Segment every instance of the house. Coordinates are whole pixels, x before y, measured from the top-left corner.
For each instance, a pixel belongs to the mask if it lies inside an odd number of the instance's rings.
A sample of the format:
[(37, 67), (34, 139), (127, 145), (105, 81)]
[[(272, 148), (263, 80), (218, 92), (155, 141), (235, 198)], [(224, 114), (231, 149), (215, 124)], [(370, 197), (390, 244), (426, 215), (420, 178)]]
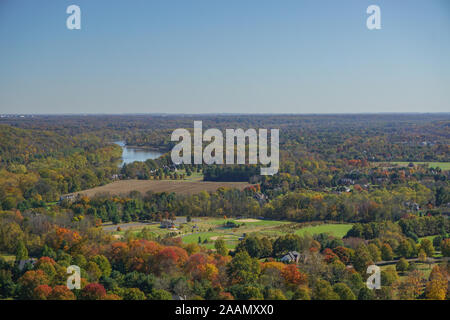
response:
[(163, 220), (162, 222), (161, 220), (160, 227), (162, 228), (166, 228), (171, 229), (175, 228), (175, 224), (172, 221), (168, 220)]
[(60, 200), (59, 200), (60, 202), (65, 200), (69, 200), (71, 201), (75, 200), (76, 197), (75, 194), (66, 194), (68, 195), (64, 195), (60, 196)]
[(298, 263), (298, 262), (300, 258), (300, 254), (296, 251), (290, 251), (288, 254), (281, 258), (281, 262), (286, 263)]
[(347, 193), (352, 191), (351, 190), (349, 187), (345, 186), (338, 186), (337, 188), (336, 186), (336, 190), (338, 193), (347, 192)]
[(347, 178), (344, 178), (340, 179), (340, 184), (349, 185), (353, 185), (355, 184), (355, 180)]
[(265, 203), (267, 199), (267, 197), (262, 193), (256, 193), (255, 195), (254, 193), (254, 198), (260, 203)]
[(404, 206), (408, 207), (411, 210), (416, 212), (420, 210), (420, 208), (419, 204), (418, 204), (414, 202), (404, 202)]
[(21, 260), (20, 261), (18, 266), (19, 270), (21, 270), (22, 271), (27, 264), (29, 264), (34, 267), (35, 263), (36, 265), (37, 259), (35, 258), (29, 258), (31, 259)]

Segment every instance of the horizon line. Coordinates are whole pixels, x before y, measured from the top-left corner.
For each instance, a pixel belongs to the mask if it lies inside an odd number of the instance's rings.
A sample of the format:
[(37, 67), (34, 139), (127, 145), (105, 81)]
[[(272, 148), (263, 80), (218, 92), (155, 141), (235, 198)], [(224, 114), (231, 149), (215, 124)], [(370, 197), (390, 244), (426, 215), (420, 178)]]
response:
[(157, 112), (139, 113), (135, 113), (129, 112), (131, 113), (0, 113), (0, 118), (23, 116), (97, 116), (106, 115), (111, 116), (134, 115), (142, 115), (165, 116), (193, 116), (224, 115), (228, 116), (239, 115), (315, 115), (319, 116), (324, 115), (428, 115), (439, 115), (441, 114), (450, 115), (450, 112), (360, 112), (354, 113), (350, 112), (342, 113), (224, 113), (176, 113), (165, 113)]

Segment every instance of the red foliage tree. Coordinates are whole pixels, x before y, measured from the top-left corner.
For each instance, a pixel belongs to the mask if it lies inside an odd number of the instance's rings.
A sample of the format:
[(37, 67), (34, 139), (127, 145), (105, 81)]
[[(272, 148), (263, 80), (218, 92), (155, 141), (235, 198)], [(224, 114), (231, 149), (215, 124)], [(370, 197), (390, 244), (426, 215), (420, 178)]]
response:
[(55, 286), (52, 291), (48, 298), (50, 300), (75, 300), (75, 296), (66, 286), (62, 285), (57, 285), (59, 286)]
[(40, 270), (29, 270), (31, 271), (27, 271), (19, 280), (20, 285), (21, 283), (22, 289), (22, 295), (27, 298), (33, 298), (34, 290), (37, 287), (41, 285), (48, 285), (50, 281), (44, 271)]
[(84, 300), (99, 300), (103, 299), (106, 295), (106, 291), (104, 287), (101, 284), (97, 283), (90, 283), (83, 288), (81, 294), (81, 298)]
[(346, 265), (350, 263), (351, 255), (351, 253), (349, 249), (342, 246), (338, 246), (333, 250), (336, 255), (338, 256), (342, 263), (346, 264)]
[(158, 253), (161, 249), (161, 245), (155, 242), (142, 239), (130, 241), (129, 243), (121, 242), (117, 242), (113, 243), (107, 253), (107, 255), (110, 261), (117, 266), (121, 266), (130, 271), (137, 271), (147, 273), (150, 271), (149, 259)]
[(155, 256), (154, 263), (155, 268), (158, 273), (165, 272), (172, 272), (175, 268), (180, 267), (187, 261), (188, 257), (186, 250), (174, 246), (170, 246), (163, 249)]
[(37, 300), (47, 300), (52, 291), (52, 288), (48, 285), (43, 284), (45, 285), (40, 285), (38, 286), (34, 289), (33, 298)]
[(80, 243), (82, 239), (79, 233), (66, 228), (56, 227), (54, 231), (47, 236), (46, 243), (51, 247), (56, 250), (61, 249), (65, 251), (69, 251), (76, 245)]
[(43, 264), (47, 263), (52, 265), (53, 267), (56, 263), (52, 258), (44, 256), (45, 257), (41, 257), (36, 263), (35, 267), (38, 268)]
[(327, 248), (323, 251), (324, 259), (327, 263), (331, 263), (339, 259), (338, 257), (331, 249)]
[(306, 283), (307, 279), (307, 275), (299, 271), (297, 265), (293, 264), (290, 264), (285, 266), (281, 273), (286, 283), (286, 284), (301, 285)]
[(207, 263), (211, 263), (213, 259), (206, 254), (204, 253), (198, 253), (191, 255), (188, 259), (185, 266), (185, 270), (188, 274), (196, 271), (200, 265), (203, 265)]

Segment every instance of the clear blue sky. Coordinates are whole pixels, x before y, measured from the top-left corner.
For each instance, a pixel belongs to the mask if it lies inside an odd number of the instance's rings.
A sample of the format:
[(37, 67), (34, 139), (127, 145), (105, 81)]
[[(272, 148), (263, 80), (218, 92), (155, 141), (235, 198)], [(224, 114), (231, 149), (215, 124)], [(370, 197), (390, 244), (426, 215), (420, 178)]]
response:
[[(450, 0), (312, 0), (308, 1), (226, 0), (163, 0), (157, 1), (49, 0), (45, 1), (0, 0), (0, 113), (347, 113), (370, 112), (450, 112)], [(366, 7), (374, 3), (381, 7), (382, 30), (369, 31), (366, 27)], [(66, 7), (72, 4), (80, 5), (82, 13), (82, 30), (66, 29)]]

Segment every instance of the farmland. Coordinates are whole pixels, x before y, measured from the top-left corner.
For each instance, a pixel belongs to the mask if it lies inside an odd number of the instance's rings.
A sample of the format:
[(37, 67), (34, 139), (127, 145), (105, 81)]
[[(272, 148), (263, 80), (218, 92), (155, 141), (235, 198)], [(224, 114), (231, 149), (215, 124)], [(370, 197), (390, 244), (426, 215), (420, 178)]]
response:
[[(450, 162), (411, 162), (415, 165), (422, 165), (426, 164), (431, 168), (438, 168), (438, 167), (445, 171), (446, 171), (450, 170)], [(409, 162), (390, 162), (392, 163), (401, 166), (407, 166), (411, 163)]]
[[(256, 234), (259, 236), (274, 236), (283, 234), (278, 230), (280, 226), (288, 224), (288, 222), (282, 221), (274, 221), (254, 219), (200, 219), (199, 221), (189, 224), (185, 229), (196, 226), (193, 233), (181, 236), (183, 243), (201, 243), (208, 248), (214, 248), (214, 241), (220, 238), (224, 240), (227, 248), (231, 249), (235, 248), (239, 241), (239, 238), (248, 235)], [(227, 222), (231, 222), (235, 223), (237, 227), (228, 228), (223, 225)]]
[[(176, 226), (177, 230), (173, 231), (161, 228), (159, 224), (155, 223), (135, 223), (119, 224), (121, 231), (117, 231), (117, 226), (108, 224), (103, 226), (103, 230), (114, 233), (112, 234), (122, 237), (127, 229), (136, 234), (138, 234), (144, 228), (155, 237), (166, 235), (175, 231), (184, 243), (198, 243), (210, 249), (214, 249), (214, 242), (219, 238), (224, 240), (228, 249), (234, 249), (244, 235), (252, 235), (265, 236), (271, 238), (277, 237), (285, 234), (294, 233), (298, 235), (327, 233), (338, 238), (342, 238), (352, 226), (352, 224), (335, 224), (329, 223), (304, 227), (300, 224), (283, 221), (254, 219), (194, 218), (191, 222), (187, 222), (185, 217), (178, 217), (174, 222)], [(223, 226), (228, 222), (232, 222), (236, 225), (232, 228)]]
[(305, 228), (298, 229), (295, 233), (302, 236), (306, 234), (311, 234), (309, 235), (324, 233), (328, 233), (338, 238), (343, 238), (346, 234), (352, 227), (352, 224), (320, 224), (322, 225), (303, 227)]
[[(138, 117), (58, 118), (54, 120), (38, 119), (15, 126), (0, 126), (0, 163), (0, 299), (172, 299), (184, 296), (188, 299), (291, 299), (332, 300), (447, 299), (448, 259), (450, 255), (450, 222), (448, 218), (450, 198), (450, 171), (435, 170), (423, 165), (409, 166), (408, 159), (442, 165), (450, 162), (448, 154), (448, 122), (439, 122), (442, 115), (428, 122), (419, 117), (402, 116), (402, 122), (383, 116), (356, 116), (299, 118), (282, 116), (209, 118), (208, 127), (226, 128), (281, 127), (279, 174), (262, 177), (258, 165), (173, 164), (167, 154), (158, 158), (129, 162), (119, 167), (120, 147), (110, 143), (111, 139), (121, 139), (132, 145), (169, 147), (172, 128), (190, 127), (191, 119), (168, 117), (142, 120)], [(69, 265), (79, 266), (85, 287), (72, 293), (61, 276)], [(374, 263), (384, 270), (382, 290), (365, 290), (367, 267)], [(417, 148), (416, 138), (437, 143)], [(22, 269), (16, 262), (29, 259), (35, 262)], [(61, 195), (86, 194), (59, 202)], [(404, 161), (405, 168), (393, 163), (392, 159)]]
[(251, 184), (244, 182), (217, 182), (195, 181), (186, 181), (182, 180), (178, 181), (172, 180), (141, 180), (131, 179), (129, 180), (123, 180), (112, 182), (112, 183), (75, 193), (76, 195), (78, 194), (90, 197), (101, 194), (120, 195), (126, 195), (133, 191), (137, 191), (143, 194), (147, 193), (148, 191), (157, 192), (174, 192), (180, 194), (194, 194), (202, 191), (213, 192), (222, 187), (225, 188), (234, 188), (242, 190)]

